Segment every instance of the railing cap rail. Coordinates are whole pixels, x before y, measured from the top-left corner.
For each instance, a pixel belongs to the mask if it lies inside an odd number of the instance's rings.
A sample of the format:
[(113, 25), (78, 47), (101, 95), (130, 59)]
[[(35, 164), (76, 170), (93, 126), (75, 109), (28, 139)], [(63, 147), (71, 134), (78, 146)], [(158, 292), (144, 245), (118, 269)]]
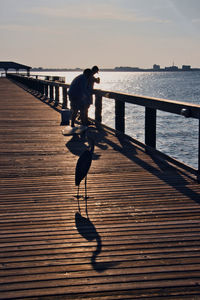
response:
[(137, 95), (132, 95), (120, 92), (104, 91), (106, 90), (94, 89), (94, 94), (103, 96), (104, 97), (121, 101), (147, 107), (154, 109), (157, 109), (163, 111), (180, 115), (184, 115), (183, 110), (184, 109), (185, 109), (189, 112), (184, 116), (186, 117), (190, 117), (199, 119), (200, 117), (200, 105), (192, 103), (180, 101), (172, 100), (165, 99), (152, 97)]

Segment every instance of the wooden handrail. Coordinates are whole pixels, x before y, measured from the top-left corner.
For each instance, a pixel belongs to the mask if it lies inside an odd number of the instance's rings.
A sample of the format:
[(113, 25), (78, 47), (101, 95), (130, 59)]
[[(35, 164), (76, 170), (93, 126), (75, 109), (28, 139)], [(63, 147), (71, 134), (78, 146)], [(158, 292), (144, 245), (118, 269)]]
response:
[(102, 90), (94, 90), (94, 94), (97, 94), (102, 96), (102, 97), (114, 99), (119, 101), (133, 104), (148, 107), (153, 109), (157, 109), (163, 111), (176, 114), (183, 115), (182, 109), (185, 109), (189, 111), (189, 113), (188, 117), (199, 119), (200, 113), (200, 105), (186, 102), (177, 101), (158, 98), (142, 96), (138, 95), (132, 95), (124, 93), (114, 92)]
[[(152, 152), (163, 155), (167, 158), (168, 156), (156, 150), (156, 126), (157, 110), (171, 113), (183, 116), (187, 118), (192, 118), (199, 119), (199, 139), (198, 144), (199, 148), (198, 153), (198, 169), (188, 166), (169, 157), (169, 161), (170, 161), (183, 166), (189, 171), (197, 176), (198, 181), (200, 181), (200, 105), (191, 103), (143, 96), (137, 95), (132, 95), (124, 93), (108, 91), (98, 89), (94, 89), (93, 93), (95, 96), (95, 122), (102, 123), (102, 99), (105, 98), (113, 99), (115, 102), (115, 129), (120, 132), (125, 133), (125, 103), (129, 103), (145, 107), (145, 144), (139, 143), (143, 145), (146, 151)], [(16, 74), (12, 74), (8, 73), (7, 77), (19, 82), (27, 87), (36, 91), (53, 101), (57, 105), (62, 103), (62, 108), (66, 108), (68, 103), (67, 96), (67, 90), (70, 86), (70, 84), (63, 83), (58, 81), (42, 80)], [(63, 98), (61, 102), (59, 88), (62, 88)]]

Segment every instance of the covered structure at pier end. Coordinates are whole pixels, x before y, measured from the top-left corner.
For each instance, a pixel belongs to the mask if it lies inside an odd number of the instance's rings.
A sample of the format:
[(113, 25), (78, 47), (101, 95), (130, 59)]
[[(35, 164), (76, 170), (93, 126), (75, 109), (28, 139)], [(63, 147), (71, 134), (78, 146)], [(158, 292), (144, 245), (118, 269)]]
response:
[(21, 70), (25, 71), (27, 72), (27, 76), (31, 75), (30, 74), (31, 67), (26, 65), (20, 64), (15, 62), (5, 61), (0, 61), (0, 70), (4, 70), (6, 75), (9, 69), (10, 70), (15, 70), (17, 74)]

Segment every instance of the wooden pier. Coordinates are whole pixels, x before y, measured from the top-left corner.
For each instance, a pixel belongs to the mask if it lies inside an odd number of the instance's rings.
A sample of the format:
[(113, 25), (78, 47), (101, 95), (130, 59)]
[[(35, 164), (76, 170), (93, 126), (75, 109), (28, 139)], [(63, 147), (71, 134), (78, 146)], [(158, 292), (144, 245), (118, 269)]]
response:
[[(151, 155), (147, 155), (135, 142), (122, 134), (116, 135), (115, 131), (105, 127), (99, 129), (93, 128), (90, 133), (95, 139), (95, 148), (92, 165), (88, 177), (88, 198), (87, 203), (89, 218), (86, 218), (84, 200), (80, 200), (81, 214), (78, 213), (74, 175), (77, 158), (87, 146), (85, 138), (62, 136), (61, 131), (59, 109), (47, 100), (36, 97), (5, 78), (0, 78), (0, 161), (1, 165), (0, 178), (0, 299), (121, 299), (200, 299), (200, 186), (189, 173)], [(81, 194), (85, 190), (81, 186)]]

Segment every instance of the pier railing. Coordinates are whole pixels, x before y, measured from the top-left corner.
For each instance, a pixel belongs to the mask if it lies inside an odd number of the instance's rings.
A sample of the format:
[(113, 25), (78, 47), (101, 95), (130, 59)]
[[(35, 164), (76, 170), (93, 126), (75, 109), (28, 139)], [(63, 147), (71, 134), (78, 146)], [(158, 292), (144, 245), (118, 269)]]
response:
[[(145, 107), (145, 111), (144, 116), (145, 120), (144, 131), (144, 143), (137, 141), (136, 142), (148, 152), (158, 155), (186, 170), (195, 175), (200, 182), (200, 105), (183, 102), (155, 98), (135, 95), (131, 95), (123, 93), (101, 90), (95, 89), (93, 92), (95, 96), (95, 120), (98, 124), (102, 122), (102, 99), (105, 98), (113, 99), (115, 102), (115, 128), (117, 132), (125, 133), (125, 103), (133, 104)], [(181, 115), (184, 117), (198, 119), (199, 128), (198, 129), (198, 168), (196, 169), (172, 158), (156, 149), (156, 136), (157, 138), (156, 130), (157, 110), (168, 112), (174, 114)], [(44, 80), (41, 79), (14, 74), (7, 74), (7, 77), (27, 87), (27, 88), (36, 92), (47, 99), (54, 102), (55, 105), (59, 105), (64, 109), (68, 107), (68, 98), (67, 91), (70, 85), (62, 82), (63, 80), (59, 80), (59, 77), (53, 81), (48, 78)]]

